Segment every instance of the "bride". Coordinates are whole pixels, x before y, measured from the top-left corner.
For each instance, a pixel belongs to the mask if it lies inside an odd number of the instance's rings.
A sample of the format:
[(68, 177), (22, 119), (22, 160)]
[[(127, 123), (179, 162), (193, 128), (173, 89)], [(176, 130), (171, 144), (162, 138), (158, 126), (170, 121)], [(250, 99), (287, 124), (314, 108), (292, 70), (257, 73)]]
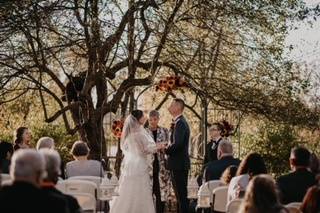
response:
[(134, 110), (125, 120), (124, 126), (121, 138), (121, 148), (124, 154), (124, 158), (122, 164), (122, 171), (119, 183), (119, 197), (116, 197), (111, 203), (110, 213), (155, 213), (155, 209), (152, 194), (152, 182), (149, 174), (152, 174), (152, 162), (153, 154), (159, 150), (164, 148), (165, 144), (156, 144), (152, 138), (143, 127), (146, 120), (146, 118), (141, 110)]

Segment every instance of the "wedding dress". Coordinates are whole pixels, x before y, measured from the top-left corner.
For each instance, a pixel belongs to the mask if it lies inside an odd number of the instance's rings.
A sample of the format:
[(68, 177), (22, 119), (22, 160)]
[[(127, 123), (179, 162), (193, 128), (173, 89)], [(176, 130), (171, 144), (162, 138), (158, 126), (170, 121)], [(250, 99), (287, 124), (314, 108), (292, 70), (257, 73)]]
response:
[(152, 182), (150, 176), (152, 173), (152, 163), (153, 157), (152, 153), (156, 153), (156, 145), (153, 139), (131, 114), (129, 115), (125, 122), (121, 142), (121, 148), (124, 154), (118, 192), (119, 192), (119, 196), (113, 199), (110, 204), (111, 208), (109, 213), (155, 213), (155, 209), (153, 201), (152, 190)]

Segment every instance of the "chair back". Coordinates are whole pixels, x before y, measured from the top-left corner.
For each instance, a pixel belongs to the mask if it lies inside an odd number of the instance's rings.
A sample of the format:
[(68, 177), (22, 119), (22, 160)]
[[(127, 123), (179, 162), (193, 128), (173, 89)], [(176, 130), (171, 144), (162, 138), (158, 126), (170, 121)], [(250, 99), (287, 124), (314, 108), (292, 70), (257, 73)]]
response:
[(302, 213), (301, 210), (295, 207), (286, 207), (286, 208), (289, 212), (290, 213)]
[(290, 203), (284, 206), (289, 210), (290, 213), (300, 213), (301, 211), (300, 212), (300, 207), (302, 203), (300, 202), (294, 202)]
[(72, 192), (73, 193), (68, 193), (72, 196), (76, 198), (82, 210), (87, 212), (88, 211), (93, 211), (91, 212), (96, 213), (96, 198), (91, 195), (86, 193), (82, 193)]
[(208, 184), (208, 186), (209, 190), (213, 192), (214, 189), (220, 186), (225, 186), (225, 185), (222, 181), (218, 180), (212, 180), (207, 182), (204, 184)]
[(97, 185), (94, 183), (90, 181), (84, 180), (73, 180), (67, 179), (69, 180), (60, 181), (56, 184), (56, 188), (64, 193), (68, 194), (75, 193), (86, 193), (93, 196), (95, 199), (96, 195)]
[(294, 207), (299, 209), (302, 204), (301, 202), (293, 202), (288, 204), (284, 207)]
[(5, 181), (11, 180), (11, 176), (8, 174), (1, 174), (1, 183)]
[(74, 177), (69, 177), (68, 180), (83, 180), (90, 181), (96, 184), (97, 186), (97, 198), (100, 198), (101, 197), (101, 193), (100, 186), (103, 178), (102, 177), (92, 176), (72, 176)]
[(235, 199), (233, 200), (227, 204), (227, 211), (225, 212), (230, 213), (238, 213), (242, 200), (243, 199)]
[(227, 200), (227, 198), (228, 186), (222, 186), (215, 188), (213, 191), (213, 210), (216, 211), (222, 212), (226, 212)]

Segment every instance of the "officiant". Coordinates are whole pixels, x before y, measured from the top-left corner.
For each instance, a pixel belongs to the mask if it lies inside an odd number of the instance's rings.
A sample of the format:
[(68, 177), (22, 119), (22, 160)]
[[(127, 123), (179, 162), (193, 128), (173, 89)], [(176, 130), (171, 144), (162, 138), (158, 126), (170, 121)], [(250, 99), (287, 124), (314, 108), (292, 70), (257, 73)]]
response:
[[(169, 171), (165, 167), (165, 155), (162, 151), (154, 154), (153, 169), (153, 194), (155, 199), (156, 213), (164, 213), (165, 203), (170, 194), (170, 175)], [(147, 130), (153, 137), (156, 143), (167, 142), (169, 141), (169, 133), (168, 129), (159, 126), (160, 116), (159, 112), (155, 110), (151, 110), (149, 114), (148, 126)]]

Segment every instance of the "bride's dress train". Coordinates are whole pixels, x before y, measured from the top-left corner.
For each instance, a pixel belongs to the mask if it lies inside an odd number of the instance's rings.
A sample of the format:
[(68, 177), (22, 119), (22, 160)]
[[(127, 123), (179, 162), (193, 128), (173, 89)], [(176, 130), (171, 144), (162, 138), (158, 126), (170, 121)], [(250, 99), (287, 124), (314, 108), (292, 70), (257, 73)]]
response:
[(121, 144), (122, 149), (124, 153), (124, 158), (122, 164), (123, 166), (121, 176), (119, 182), (119, 196), (113, 199), (110, 205), (111, 205), (110, 213), (155, 213), (155, 209), (153, 201), (151, 180), (149, 175), (152, 170), (152, 160), (153, 158), (152, 153), (156, 153), (156, 145), (151, 136), (150, 136), (142, 126), (133, 131), (131, 131)]

